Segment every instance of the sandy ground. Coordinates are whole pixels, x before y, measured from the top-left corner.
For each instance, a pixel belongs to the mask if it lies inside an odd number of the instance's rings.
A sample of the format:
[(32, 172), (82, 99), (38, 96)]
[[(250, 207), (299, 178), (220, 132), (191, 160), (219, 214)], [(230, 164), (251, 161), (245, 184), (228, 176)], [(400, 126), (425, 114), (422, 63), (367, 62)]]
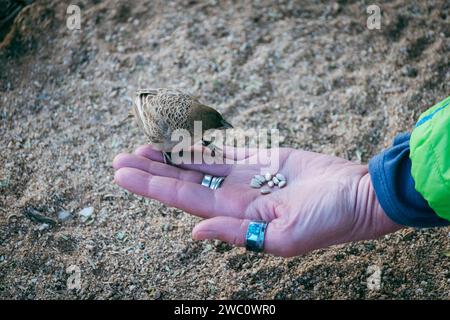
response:
[[(134, 123), (125, 121), (134, 90), (144, 87), (177, 87), (202, 97), (204, 101), (220, 110), (236, 126), (243, 128), (278, 128), (282, 135), (282, 145), (335, 155), (363, 163), (389, 144), (397, 133), (410, 129), (420, 113), (450, 94), (450, 30), (449, 1), (378, 1), (383, 13), (380, 30), (367, 30), (366, 1), (315, 2), (258, 1), (251, 5), (236, 1), (81, 1), (81, 30), (69, 30), (66, 26), (67, 1), (46, 0), (37, 2), (20, 12), (0, 48), (0, 299), (163, 299), (188, 298), (375, 299), (381, 298), (448, 299), (450, 295), (450, 258), (444, 254), (450, 247), (449, 229), (406, 229), (378, 240), (354, 243), (317, 251), (300, 257), (285, 259), (252, 253), (217, 242), (196, 242), (191, 239), (191, 229), (199, 219), (154, 201), (130, 194), (113, 184), (112, 158), (120, 152), (132, 150), (146, 141)], [(368, 267), (375, 265), (383, 272), (381, 290), (369, 290), (367, 286)], [(68, 288), (70, 265), (81, 270), (81, 287), (77, 290)], [(29, 218), (37, 213), (57, 222), (48, 226)], [(87, 207), (95, 208), (92, 218), (83, 222), (78, 212)], [(57, 220), (60, 210), (66, 210), (73, 218), (63, 222)]]

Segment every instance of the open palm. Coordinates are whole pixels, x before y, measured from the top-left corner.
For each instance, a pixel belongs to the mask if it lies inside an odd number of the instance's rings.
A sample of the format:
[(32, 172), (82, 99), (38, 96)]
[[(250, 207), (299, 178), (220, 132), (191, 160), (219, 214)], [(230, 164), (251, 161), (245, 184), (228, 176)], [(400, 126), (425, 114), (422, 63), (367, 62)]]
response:
[[(247, 228), (250, 221), (261, 220), (269, 222), (266, 233), (264, 251), (278, 256), (293, 256), (331, 245), (356, 240), (371, 239), (400, 228), (386, 216), (376, 200), (367, 171), (367, 166), (356, 164), (340, 158), (305, 151), (290, 149), (279, 149), (279, 170), (287, 179), (288, 185), (281, 189), (274, 187), (269, 195), (262, 195), (258, 189), (250, 188), (249, 182), (255, 174), (260, 174), (262, 164), (241, 164), (242, 162), (255, 163), (260, 151), (254, 150), (247, 152), (234, 150), (233, 158), (241, 163), (233, 164), (183, 164), (178, 167), (165, 164), (161, 153), (155, 150), (149, 144), (139, 148), (132, 154), (120, 154), (115, 159), (113, 165), (116, 170), (115, 179), (116, 183), (130, 191), (143, 196), (155, 199), (205, 219), (194, 228), (192, 236), (196, 239), (219, 239), (238, 246), (244, 246)], [(205, 174), (216, 176), (227, 176), (219, 189), (212, 190), (200, 184)]]

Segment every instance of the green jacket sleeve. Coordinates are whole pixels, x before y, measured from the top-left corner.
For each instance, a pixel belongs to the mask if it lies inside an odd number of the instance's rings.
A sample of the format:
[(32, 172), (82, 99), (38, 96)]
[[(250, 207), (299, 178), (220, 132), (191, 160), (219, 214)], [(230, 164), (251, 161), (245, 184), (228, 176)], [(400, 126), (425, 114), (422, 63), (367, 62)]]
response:
[(432, 107), (421, 115), (411, 135), (410, 144), (411, 173), (415, 183), (415, 189), (421, 194), (438, 216), (450, 221), (450, 97), (448, 97)]

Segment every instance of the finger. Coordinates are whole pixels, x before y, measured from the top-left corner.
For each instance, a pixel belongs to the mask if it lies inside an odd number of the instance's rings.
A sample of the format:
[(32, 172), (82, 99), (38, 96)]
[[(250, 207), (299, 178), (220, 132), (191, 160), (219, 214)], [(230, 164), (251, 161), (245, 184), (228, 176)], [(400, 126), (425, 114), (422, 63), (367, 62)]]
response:
[[(259, 149), (253, 148), (235, 147), (229, 146), (225, 146), (221, 149), (217, 151), (225, 158), (238, 161), (242, 161), (256, 154), (258, 150)], [(203, 153), (204, 152), (210, 153), (211, 151), (209, 147), (201, 145), (195, 145), (191, 147), (191, 151), (199, 152)]]
[[(192, 232), (192, 236), (196, 240), (217, 239), (229, 243), (229, 244), (242, 247), (246, 245), (246, 235), (250, 220), (223, 216), (219, 216), (204, 220), (195, 226)], [(291, 253), (287, 235), (284, 239), (280, 236), (279, 227), (278, 229), (279, 220), (276, 219), (269, 223), (265, 232), (264, 248), (264, 252), (286, 257), (292, 255)], [(285, 240), (284, 243), (280, 240)]]
[[(216, 176), (227, 176), (231, 171), (232, 166), (229, 164), (211, 164), (201, 163), (197, 164), (193, 163), (191, 164), (183, 163), (177, 166), (184, 169), (197, 171), (200, 172)], [(152, 160), (160, 162), (164, 162), (163, 156), (161, 151), (156, 150), (150, 145), (143, 145), (135, 150), (134, 154), (145, 157)]]
[[(222, 153), (224, 157), (231, 159), (238, 160), (243, 160), (254, 155), (259, 151), (255, 148), (240, 148), (228, 146), (224, 146), (223, 150), (217, 151)], [(150, 158), (151, 159), (156, 161), (163, 162), (164, 160), (163, 156), (161, 151), (155, 149), (150, 144), (142, 145), (135, 150), (135, 154)], [(210, 153), (210, 149), (202, 145), (193, 145), (190, 150), (203, 153), (205, 151)]]
[(148, 145), (143, 145), (137, 148), (134, 152), (134, 154), (142, 156), (158, 162), (164, 162), (164, 157), (161, 151), (155, 150), (152, 146), (147, 144)]
[(180, 180), (172, 178), (153, 175), (147, 172), (134, 168), (129, 168), (125, 167), (119, 169), (115, 172), (114, 181), (122, 187), (136, 194), (158, 200), (170, 206), (176, 207), (189, 213), (202, 217), (210, 218), (219, 215), (228, 215), (227, 206), (217, 206), (214, 194), (214, 191), (199, 184)]
[(126, 167), (135, 168), (149, 173), (155, 175), (173, 178), (185, 181), (187, 181), (199, 184), (202, 180), (204, 175), (199, 172), (190, 170), (186, 170), (170, 165), (156, 161), (150, 159), (145, 157), (133, 154), (122, 153), (115, 157), (113, 162), (113, 166), (116, 170), (122, 168)]

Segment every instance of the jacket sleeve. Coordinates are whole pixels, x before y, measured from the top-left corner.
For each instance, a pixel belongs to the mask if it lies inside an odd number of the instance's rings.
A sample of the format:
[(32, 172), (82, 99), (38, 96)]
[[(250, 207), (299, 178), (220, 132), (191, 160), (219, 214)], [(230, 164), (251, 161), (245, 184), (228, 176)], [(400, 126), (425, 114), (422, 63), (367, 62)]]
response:
[(450, 225), (450, 96), (422, 114), (411, 134), (407, 133), (400, 134), (394, 139), (393, 146), (376, 155), (369, 163), (369, 171), (376, 195), (385, 212), (392, 220), (401, 225), (417, 227), (428, 227)]

